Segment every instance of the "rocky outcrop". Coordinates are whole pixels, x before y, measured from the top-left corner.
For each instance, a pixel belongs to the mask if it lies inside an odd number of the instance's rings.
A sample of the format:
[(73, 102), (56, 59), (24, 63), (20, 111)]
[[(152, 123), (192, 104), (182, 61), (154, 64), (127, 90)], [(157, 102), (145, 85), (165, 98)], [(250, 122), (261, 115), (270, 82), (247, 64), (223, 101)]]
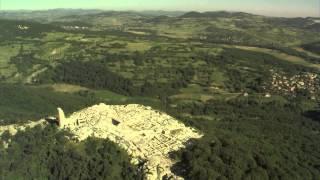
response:
[(3, 126), (0, 126), (0, 141), (3, 145), (4, 149), (5, 147), (6, 149), (11, 141), (10, 138), (8, 142), (7, 142), (1, 139), (2, 134), (6, 132), (8, 132), (12, 135), (16, 135), (19, 131), (24, 131), (28, 128), (33, 128), (38, 125), (42, 125), (46, 124), (46, 120), (43, 119), (36, 122), (29, 122), (25, 124), (20, 124), (22, 125), (15, 124)]

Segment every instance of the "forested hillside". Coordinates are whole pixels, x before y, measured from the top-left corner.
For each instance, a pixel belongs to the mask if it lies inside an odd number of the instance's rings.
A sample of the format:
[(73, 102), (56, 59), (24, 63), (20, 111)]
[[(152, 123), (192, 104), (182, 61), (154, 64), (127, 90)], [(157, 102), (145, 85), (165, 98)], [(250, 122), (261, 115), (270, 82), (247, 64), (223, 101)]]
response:
[(67, 132), (62, 132), (55, 127), (50, 126), (44, 127), (38, 126), (32, 129), (27, 129), (26, 132), (21, 132), (12, 137), (9, 133), (2, 134), (1, 140), (7, 142), (10, 138), (11, 142), (5, 150), (2, 143), (0, 149), (1, 155), (0, 159), (1, 171), (1, 177), (5, 179), (18, 179), (22, 178), (35, 179), (65, 179), (69, 178), (76, 179), (115, 179), (120, 180), (124, 179), (129, 180), (138, 179), (142, 179), (142, 175), (138, 167), (131, 165), (128, 155), (114, 144), (109, 141), (105, 140), (91, 138), (83, 142), (77, 144), (69, 142), (72, 135)]

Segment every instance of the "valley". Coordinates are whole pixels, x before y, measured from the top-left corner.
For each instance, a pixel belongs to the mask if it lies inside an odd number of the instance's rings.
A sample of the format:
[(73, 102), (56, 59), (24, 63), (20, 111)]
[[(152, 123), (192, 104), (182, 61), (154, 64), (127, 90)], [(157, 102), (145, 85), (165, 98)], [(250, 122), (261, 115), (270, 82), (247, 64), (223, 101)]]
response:
[[(190, 145), (184, 148), (174, 148), (164, 154), (171, 154), (164, 158), (171, 166), (167, 171), (185, 179), (314, 179), (320, 176), (319, 152), (320, 132), (319, 116), (320, 110), (320, 60), (319, 56), (320, 24), (313, 18), (291, 18), (269, 17), (245, 13), (219, 11), (215, 12), (161, 13), (121, 11), (76, 11), (58, 10), (56, 11), (40, 11), (36, 13), (9, 12), (0, 14), (0, 124), (2, 128), (33, 122), (48, 116), (56, 116), (56, 107), (60, 107), (65, 111), (67, 118), (86, 108), (102, 103), (106, 106), (123, 107), (129, 104), (140, 104), (136, 108), (149, 107), (175, 119), (181, 126), (201, 132), (201, 137), (197, 134)], [(6, 142), (10, 139), (11, 144), (0, 145), (0, 152), (4, 154), (0, 159), (0, 166), (4, 167), (0, 172), (9, 179), (17, 179), (26, 175), (35, 179), (45, 179), (57, 177), (63, 179), (72, 175), (77, 179), (92, 177), (122, 179), (143, 179), (148, 176), (141, 163), (132, 164), (132, 155), (124, 150), (122, 146), (102, 135), (98, 136), (86, 135), (80, 128), (77, 135), (84, 135), (80, 142), (73, 142), (74, 134), (50, 125), (43, 126), (31, 126), (12, 135), (2, 132), (1, 140)], [(27, 162), (31, 159), (37, 159), (31, 166), (21, 162)], [(129, 119), (130, 113), (124, 109), (125, 119)], [(126, 135), (130, 142), (139, 140)], [(112, 173), (105, 174), (103, 169), (111, 169)], [(55, 168), (58, 164), (62, 164), (65, 168)], [(80, 167), (71, 165), (78, 162)]]

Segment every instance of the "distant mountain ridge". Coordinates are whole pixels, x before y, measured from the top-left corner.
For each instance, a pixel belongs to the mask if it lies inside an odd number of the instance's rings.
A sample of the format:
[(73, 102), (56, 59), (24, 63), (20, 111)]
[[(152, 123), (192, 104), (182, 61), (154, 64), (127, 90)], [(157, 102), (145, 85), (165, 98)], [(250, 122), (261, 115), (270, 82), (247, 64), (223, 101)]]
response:
[(186, 13), (179, 17), (186, 18), (199, 18), (208, 17), (206, 18), (213, 17), (225, 17), (242, 16), (258, 16), (253, 14), (242, 12), (235, 12), (221, 11), (217, 11), (203, 12), (203, 13), (195, 11), (193, 11)]

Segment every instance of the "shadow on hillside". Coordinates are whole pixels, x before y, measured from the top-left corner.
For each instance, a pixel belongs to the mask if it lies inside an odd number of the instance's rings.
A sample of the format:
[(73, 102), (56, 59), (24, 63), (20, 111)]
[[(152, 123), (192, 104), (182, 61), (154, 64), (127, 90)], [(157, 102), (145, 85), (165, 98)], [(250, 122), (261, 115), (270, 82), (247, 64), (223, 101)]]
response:
[(319, 123), (320, 123), (320, 111), (319, 110), (315, 111), (317, 110), (311, 110), (313, 111), (308, 111), (303, 114), (304, 116), (313, 120)]

